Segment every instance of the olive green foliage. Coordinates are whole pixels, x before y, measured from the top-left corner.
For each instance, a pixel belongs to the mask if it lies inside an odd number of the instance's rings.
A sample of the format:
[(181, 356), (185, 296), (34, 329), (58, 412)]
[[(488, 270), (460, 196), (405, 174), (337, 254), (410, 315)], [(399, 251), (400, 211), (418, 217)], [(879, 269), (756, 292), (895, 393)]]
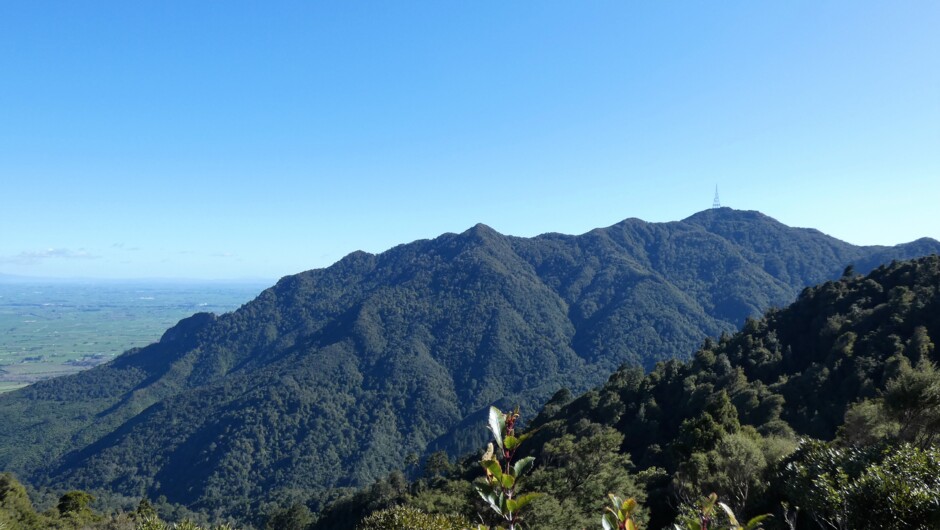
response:
[(235, 530), (235, 527), (224, 524), (212, 526), (201, 526), (187, 520), (174, 523), (167, 523), (158, 518), (153, 508), (148, 501), (142, 499), (137, 511), (130, 513), (116, 513), (107, 515), (96, 512), (92, 507), (95, 498), (87, 492), (77, 490), (69, 491), (60, 497), (55, 509), (40, 513), (36, 511), (24, 487), (10, 473), (1, 473), (0, 478), (0, 530)]
[(57, 505), (57, 509), (60, 515), (65, 516), (79, 516), (91, 513), (90, 504), (96, 499), (85, 491), (71, 491), (64, 494), (60, 499)]
[(674, 480), (674, 485), (682, 498), (688, 503), (699, 491), (721, 491), (725, 493), (728, 504), (734, 511), (740, 512), (749, 506), (748, 501), (753, 498), (763, 496), (767, 488), (764, 477), (768, 464), (761, 447), (765, 440), (753, 430), (751, 433), (740, 432), (724, 435), (710, 451), (692, 453), (687, 460), (680, 464)]
[(187, 520), (171, 524), (165, 523), (154, 517), (148, 517), (141, 520), (134, 526), (134, 530), (236, 530), (232, 526), (225, 524), (210, 526), (201, 526), (191, 521)]
[(877, 398), (867, 399), (852, 405), (846, 413), (845, 422), (839, 429), (839, 437), (842, 443), (850, 445), (871, 445), (877, 443), (910, 443), (921, 448), (927, 448), (940, 442), (940, 370), (926, 357), (920, 359), (914, 368), (903, 356), (896, 369), (897, 374), (887, 385)]
[(740, 523), (733, 510), (726, 504), (718, 500), (718, 495), (713, 493), (698, 500), (689, 514), (680, 516), (678, 522), (673, 525), (675, 530), (755, 530), (763, 528), (763, 522), (769, 518), (771, 514), (764, 514), (751, 518), (745, 523)]
[(824, 528), (851, 529), (875, 526), (887, 530), (926, 530), (940, 527), (940, 448), (923, 449), (907, 444), (898, 447), (890, 446), (880, 450), (874, 447), (862, 448), (845, 448), (819, 442), (806, 441), (779, 472), (778, 483), (795, 505), (801, 505), (810, 518)]
[(888, 383), (881, 400), (885, 414), (898, 424), (897, 439), (904, 442), (909, 442), (921, 448), (925, 448), (940, 442), (940, 372), (925, 356), (917, 364), (916, 368), (911, 368), (906, 364), (902, 366), (898, 375)]
[[(523, 478), (532, 468), (535, 458), (530, 456), (515, 460), (516, 454), (524, 441), (531, 437), (531, 433), (523, 433), (515, 429), (520, 416), (517, 408), (514, 412), (505, 413), (494, 407), (490, 407), (488, 426), (494, 438), (495, 446), (491, 442), (482, 458), (481, 463), (485, 476), (474, 485), (478, 493), (488, 506), (498, 517), (508, 530), (517, 530), (524, 518), (523, 513), (528, 505), (541, 494), (535, 492), (521, 493), (521, 483)], [(496, 526), (497, 530), (502, 530), (504, 526)]]
[(313, 522), (313, 516), (308, 507), (300, 503), (296, 503), (286, 509), (280, 510), (270, 516), (265, 525), (265, 530), (303, 530)]
[[(354, 252), (331, 267), (287, 277), (238, 310), (222, 316), (194, 315), (166, 332), (159, 343), (128, 352), (112, 362), (76, 375), (36, 384), (0, 398), (0, 469), (14, 471), (37, 487), (76, 488), (131, 497), (160, 497), (207, 514), (233, 513), (250, 520), (262, 519), (264, 506), (321, 492), (310, 508), (337, 496), (329, 490), (367, 485), (399, 467), (408, 453), (424, 454), (430, 443), (455, 455), (478, 449), (484, 440), (474, 421), (492, 403), (519, 403), (527, 415), (563, 386), (582, 393), (625, 362), (651, 368), (659, 360), (688, 355), (704, 336), (728, 331), (766, 307), (788, 303), (804, 286), (838, 276), (848, 261), (864, 272), (874, 264), (937, 250), (940, 246), (927, 240), (896, 248), (856, 247), (815, 232), (790, 228), (758, 213), (720, 209), (702, 212), (680, 222), (659, 224), (630, 220), (578, 236), (550, 234), (528, 239), (504, 236), (481, 224), (465, 232), (399, 246), (379, 255)], [(704, 452), (734, 427), (716, 409), (685, 416), (685, 442)], [(754, 387), (758, 408), (744, 408), (738, 400), (752, 399), (728, 388), (728, 395), (747, 423), (764, 422), (778, 409), (771, 397), (784, 393)], [(806, 416), (824, 432), (844, 399), (840, 398), (818, 418)], [(658, 396), (645, 409), (651, 417), (672, 404)], [(846, 348), (865, 346), (866, 334), (858, 333), (854, 344), (847, 334), (839, 343)], [(800, 380), (811, 384), (823, 374), (806, 370)], [(655, 429), (648, 434), (659, 441), (674, 438)], [(631, 451), (638, 464), (645, 456)], [(909, 297), (898, 292), (898, 304)]]
[[(469, 520), (489, 519), (494, 525), (506, 527), (522, 520), (525, 528), (554, 529), (590, 528), (596, 526), (604, 508), (606, 494), (612, 490), (626, 493), (642, 501), (645, 492), (632, 472), (629, 458), (617, 451), (623, 436), (613, 430), (595, 425), (587, 425), (575, 435), (567, 435), (548, 444), (536, 463), (530, 457), (516, 459), (516, 452), (525, 447), (518, 442), (529, 437), (516, 429), (514, 420), (507, 422), (505, 413), (494, 409), (492, 426), (501, 431), (502, 450), (495, 439), (489, 451), (454, 464), (441, 455), (429, 458), (420, 477), (407, 486), (399, 485), (392, 494), (387, 486), (373, 486), (328, 508), (311, 528), (317, 530), (351, 528), (342, 522), (387, 509), (379, 506), (403, 504), (430, 514), (461, 516)], [(647, 519), (639, 506), (633, 514), (634, 521), (641, 524)], [(513, 520), (506, 517), (511, 498), (516, 502)], [(521, 498), (534, 499), (520, 510), (517, 501)], [(505, 463), (507, 440), (510, 453), (509, 468)], [(499, 474), (491, 463), (494, 458), (499, 465)], [(387, 491), (386, 496), (377, 495), (377, 491)], [(530, 462), (535, 465), (527, 472)], [(475, 481), (476, 491), (470, 485)]]
[[(454, 464), (440, 452), (425, 461), (421, 476), (410, 484), (382, 488), (384, 501), (351, 505), (350, 514), (365, 514), (392, 504), (419, 506), (423, 511), (464, 515), (492, 513), (495, 523), (507, 525), (507, 499), (529, 492), (541, 493), (523, 510), (526, 527), (544, 530), (608, 527), (716, 529), (905, 528), (936, 528), (938, 466), (934, 401), (936, 352), (931, 338), (940, 334), (940, 257), (886, 266), (864, 278), (851, 275), (806, 291), (793, 306), (747, 322), (742, 332), (708, 341), (689, 363), (665, 362), (648, 374), (627, 366), (615, 372), (604, 386), (577, 397), (559, 390), (532, 423), (537, 431), (520, 454), (514, 440), (507, 456), (505, 442), (519, 419), (496, 410), (491, 416), (492, 454), (484, 454), (483, 504), (468, 499), (470, 482), (479, 474), (479, 457)], [(523, 480), (506, 472), (506, 456), (511, 463), (535, 457)], [(840, 437), (829, 443), (805, 438), (808, 433), (831, 439), (837, 431)], [(864, 440), (849, 430), (854, 421), (858, 432), (869, 426)], [(620, 494), (603, 511), (610, 492)], [(898, 297), (905, 288), (917, 295)], [(879, 299), (876, 293), (895, 293)]]
[(94, 512), (89, 505), (95, 500), (91, 495), (82, 491), (71, 491), (61, 496), (55, 509), (40, 513), (35, 508), (22, 484), (13, 475), (4, 472), (0, 476), (0, 524), (5, 525), (7, 530), (34, 530), (57, 529), (62, 530), (95, 529), (103, 529), (109, 524), (118, 529), (122, 520), (128, 524), (123, 525), (130, 530), (130, 525), (126, 518), (106, 518)]
[(611, 506), (605, 506), (606, 513), (602, 515), (601, 522), (603, 530), (637, 530), (638, 526), (634, 518), (633, 514), (637, 507), (637, 501), (632, 498), (623, 499), (615, 494), (609, 494)]
[(41, 522), (43, 518), (36, 513), (32, 503), (23, 485), (10, 473), (0, 473), (0, 521), (10, 530), (42, 528)]
[(406, 506), (398, 506), (393, 508), (382, 510), (368, 516), (357, 526), (357, 530), (465, 530), (470, 526), (470, 522), (464, 518), (457, 516), (428, 514), (418, 509)]
[[(788, 490), (776, 474), (781, 465), (811, 456), (803, 449), (789, 460), (800, 435), (832, 440), (839, 431), (840, 439), (831, 443), (818, 442), (825, 451), (880, 451), (884, 444), (909, 443), (922, 451), (936, 446), (938, 437), (936, 352), (931, 339), (940, 335), (940, 258), (932, 257), (879, 268), (866, 277), (850, 276), (807, 289), (792, 306), (748, 321), (739, 333), (707, 341), (690, 363), (663, 362), (647, 375), (637, 368), (625, 367), (613, 374), (605, 385), (563, 404), (553, 403), (554, 413), (540, 415), (534, 424), (543, 428), (535, 440), (535, 457), (554, 441), (577, 432), (586, 423), (612, 428), (623, 435), (622, 451), (636, 464), (639, 477), (652, 468), (663, 472), (645, 483), (651, 528), (667, 526), (682, 505), (692, 508), (704, 492), (715, 492), (736, 514), (780, 513), (781, 501), (799, 508), (799, 527), (832, 520), (829, 507), (838, 506), (838, 496), (830, 498), (827, 488), (839, 492), (822, 471), (807, 473), (819, 481)], [(855, 476), (881, 460), (869, 459), (860, 464)]]
[[(531, 528), (589, 528), (596, 525), (599, 513), (603, 512), (607, 495), (611, 492), (616, 492), (642, 504), (645, 500), (645, 490), (637, 481), (629, 456), (619, 452), (624, 436), (612, 428), (589, 424), (575, 435), (568, 434), (546, 443), (539, 455), (539, 464), (528, 483), (532, 489), (545, 493), (533, 502), (531, 512), (527, 519)], [(635, 523), (644, 524), (647, 519), (645, 511), (640, 508), (630, 512)]]
[(864, 470), (852, 486), (848, 501), (848, 519), (850, 528), (863, 528), (875, 521), (884, 530), (940, 528), (940, 450), (936, 447), (925, 449), (906, 445), (899, 448), (885, 451), (878, 462)]
[(410, 497), (409, 491), (411, 486), (405, 476), (399, 472), (394, 472), (366, 487), (347, 494), (326, 505), (319, 513), (319, 517), (311, 528), (318, 530), (353, 530), (358, 522), (365, 516), (377, 511), (394, 507), (403, 503)]
[[(526, 527), (547, 530), (597, 528), (608, 492), (618, 493), (616, 512), (607, 511), (610, 528), (628, 524), (641, 528), (745, 529), (750, 528), (901, 528), (932, 528), (936, 514), (936, 429), (932, 402), (937, 375), (932, 337), (938, 334), (940, 259), (932, 258), (885, 267), (866, 278), (851, 276), (808, 290), (791, 308), (771, 311), (762, 319), (748, 321), (740, 333), (708, 341), (689, 363), (667, 362), (648, 373), (627, 366), (611, 375), (606, 384), (579, 397), (559, 390), (533, 422), (538, 432), (526, 443), (527, 453), (511, 453), (511, 460), (534, 456), (533, 466), (522, 482), (512, 476), (513, 497), (523, 492), (540, 492), (523, 513)], [(454, 464), (440, 452), (426, 460), (420, 477), (410, 484), (374, 488), (373, 503), (353, 503), (346, 513), (362, 515), (398, 503), (427, 511), (471, 516), (490, 513), (503, 525), (508, 491), (503, 485), (505, 448), (494, 442), (492, 455), (502, 476), (492, 471), (476, 482), (501, 485), (484, 491), (485, 503), (473, 504), (469, 488), (474, 476), (479, 476), (479, 457)], [(903, 287), (919, 294), (893, 306), (871, 293), (898, 291)], [(491, 421), (494, 440), (507, 439), (505, 413)], [(850, 422), (871, 427), (865, 440), (850, 437)], [(807, 439), (807, 434), (840, 432), (833, 443)], [(842, 415), (831, 414), (829, 399), (842, 404)], [(816, 398), (787, 399), (799, 391)], [(806, 372), (814, 373), (815, 386), (807, 384)], [(851, 420), (854, 414), (869, 420)]]

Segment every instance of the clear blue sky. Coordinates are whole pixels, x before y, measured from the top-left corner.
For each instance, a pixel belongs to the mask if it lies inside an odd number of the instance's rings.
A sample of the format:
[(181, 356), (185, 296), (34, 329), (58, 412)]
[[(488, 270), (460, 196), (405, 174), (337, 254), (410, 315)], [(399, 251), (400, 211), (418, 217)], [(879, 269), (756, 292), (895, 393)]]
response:
[(5, 2), (0, 8), (0, 274), (70, 277), (272, 278), (330, 264), (356, 248), (377, 253), (397, 244), (463, 230), (481, 221), (506, 234), (529, 236), (549, 231), (577, 234), (633, 216), (650, 221), (678, 220), (710, 206), (716, 183), (724, 205), (763, 212), (789, 225), (814, 227), (855, 244), (895, 244), (940, 232), (940, 1), (812, 1), (782, 2), (346, 2)]

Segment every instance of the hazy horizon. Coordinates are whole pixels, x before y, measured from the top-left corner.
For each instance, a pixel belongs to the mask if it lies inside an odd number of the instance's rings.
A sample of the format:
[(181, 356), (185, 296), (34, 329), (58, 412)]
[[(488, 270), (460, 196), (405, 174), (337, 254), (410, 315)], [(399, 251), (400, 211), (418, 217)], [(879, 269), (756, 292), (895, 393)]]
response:
[[(38, 276), (7, 274), (0, 271), (0, 283), (20, 282), (24, 283), (37, 282), (72, 283), (123, 283), (130, 284), (138, 282), (152, 284), (197, 284), (202, 285), (215, 283), (219, 284), (250, 285), (258, 286), (265, 285), (272, 285), (282, 277), (300, 273), (308, 270), (328, 267), (336, 263), (332, 262), (322, 266), (298, 270), (277, 278), (247, 277), (220, 278), (178, 277), (83, 277), (53, 276)], [(402, 241), (388, 248), (370, 253), (379, 254), (399, 245), (412, 243), (419, 240), (412, 241)], [(872, 246), (891, 246), (913, 242), (922, 238), (917, 238), (907, 241), (900, 241), (887, 245), (869, 245)], [(544, 232), (533, 236), (519, 236), (522, 237), (537, 237), (551, 232)], [(795, 226), (791, 228), (802, 228), (815, 229), (815, 227), (801, 227)], [(442, 233), (432, 237), (430, 239), (446, 234)], [(669, 222), (681, 221), (683, 219), (677, 219)], [(503, 234), (509, 236), (517, 236), (514, 234)], [(359, 252), (363, 250), (354, 250), (350, 252)], [(845, 242), (855, 244), (849, 240)], [(699, 213), (707, 209), (694, 213)]]

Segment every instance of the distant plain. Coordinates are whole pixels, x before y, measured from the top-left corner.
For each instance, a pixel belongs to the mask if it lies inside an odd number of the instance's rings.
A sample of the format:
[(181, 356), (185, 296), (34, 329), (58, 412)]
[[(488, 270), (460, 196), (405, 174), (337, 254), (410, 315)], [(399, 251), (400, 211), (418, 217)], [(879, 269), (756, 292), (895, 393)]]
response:
[(107, 361), (131, 348), (145, 346), (158, 340), (165, 331), (181, 319), (198, 312), (226, 313), (233, 310), (252, 299), (268, 285), (259, 282), (233, 283), (109, 282), (20, 281), (16, 282), (0, 282), (0, 392), (6, 392), (46, 378), (74, 373)]

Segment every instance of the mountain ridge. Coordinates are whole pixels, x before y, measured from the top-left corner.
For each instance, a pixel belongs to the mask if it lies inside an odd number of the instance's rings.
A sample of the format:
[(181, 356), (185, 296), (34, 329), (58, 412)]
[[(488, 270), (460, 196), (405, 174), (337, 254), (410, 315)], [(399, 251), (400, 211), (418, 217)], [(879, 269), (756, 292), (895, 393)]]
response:
[(106, 365), (69, 377), (36, 384), (0, 398), (0, 413), (11, 420), (0, 426), (0, 469), (15, 470), (36, 484), (105, 489), (128, 495), (163, 496), (205, 509), (229, 507), (240, 500), (298, 487), (323, 488), (362, 485), (397, 467), (407, 453), (442, 447), (456, 454), (477, 448), (482, 437), (466, 420), (495, 402), (533, 410), (562, 386), (579, 392), (599, 383), (624, 362), (651, 367), (659, 360), (690, 355), (704, 338), (735, 329), (747, 317), (792, 300), (805, 287), (837, 276), (853, 261), (862, 273), (867, 263), (940, 252), (940, 243), (928, 239), (891, 247), (857, 247), (810, 229), (792, 229), (762, 214), (722, 208), (670, 223), (647, 223), (633, 218), (579, 235), (544, 234), (530, 238), (506, 236), (481, 223), (465, 231), (399, 245), (379, 254), (354, 251), (329, 267), (287, 276), (234, 312), (219, 316), (198, 314), (181, 321), (153, 345), (129, 351)]

